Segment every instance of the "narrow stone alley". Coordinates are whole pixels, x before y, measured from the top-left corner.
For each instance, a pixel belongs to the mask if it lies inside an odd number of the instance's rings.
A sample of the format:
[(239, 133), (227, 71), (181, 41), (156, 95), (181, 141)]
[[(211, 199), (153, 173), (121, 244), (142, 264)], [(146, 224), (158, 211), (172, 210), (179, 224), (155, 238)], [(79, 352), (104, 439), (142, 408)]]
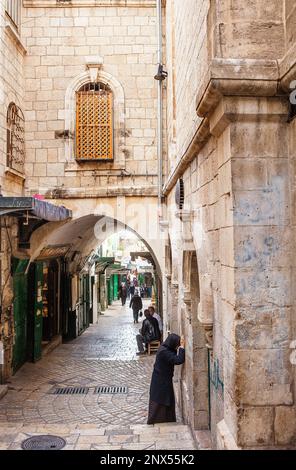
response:
[[(141, 324), (133, 324), (131, 311), (127, 304), (124, 308), (116, 301), (99, 319), (98, 324), (94, 324), (78, 338), (60, 346), (36, 363), (27, 363), (8, 381), (8, 393), (0, 402), (0, 449), (20, 449), (22, 441), (31, 436), (43, 434), (55, 434), (65, 439), (67, 443), (65, 449), (194, 449), (195, 447), (189, 427), (181, 423), (165, 424), (150, 426), (146, 425), (147, 415), (149, 385), (155, 356), (138, 357), (135, 337)], [(98, 386), (127, 387), (120, 393), (95, 393)], [(85, 393), (69, 394), (56, 394), (56, 388), (82, 387)]]

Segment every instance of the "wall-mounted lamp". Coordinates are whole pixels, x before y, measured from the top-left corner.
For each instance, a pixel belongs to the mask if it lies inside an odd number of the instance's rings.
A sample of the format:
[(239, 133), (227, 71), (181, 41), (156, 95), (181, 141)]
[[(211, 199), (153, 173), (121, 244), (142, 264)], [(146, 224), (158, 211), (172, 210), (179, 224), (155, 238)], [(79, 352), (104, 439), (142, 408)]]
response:
[(164, 69), (162, 64), (159, 64), (157, 73), (154, 77), (155, 80), (162, 81), (166, 79), (168, 75), (168, 74)]

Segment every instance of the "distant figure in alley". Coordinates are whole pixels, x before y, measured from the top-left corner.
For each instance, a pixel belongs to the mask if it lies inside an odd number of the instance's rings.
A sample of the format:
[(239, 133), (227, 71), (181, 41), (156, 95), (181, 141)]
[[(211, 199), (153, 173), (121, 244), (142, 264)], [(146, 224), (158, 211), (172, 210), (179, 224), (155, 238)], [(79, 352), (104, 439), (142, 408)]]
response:
[(138, 320), (139, 312), (143, 307), (143, 305), (141, 297), (140, 297), (137, 289), (136, 288), (135, 293), (131, 299), (129, 307), (132, 308), (133, 312), (133, 315), (134, 323), (138, 323)]
[(120, 284), (119, 291), (119, 298), (121, 299), (122, 305), (123, 306), (125, 305), (128, 293), (127, 290), (126, 284), (124, 282)]

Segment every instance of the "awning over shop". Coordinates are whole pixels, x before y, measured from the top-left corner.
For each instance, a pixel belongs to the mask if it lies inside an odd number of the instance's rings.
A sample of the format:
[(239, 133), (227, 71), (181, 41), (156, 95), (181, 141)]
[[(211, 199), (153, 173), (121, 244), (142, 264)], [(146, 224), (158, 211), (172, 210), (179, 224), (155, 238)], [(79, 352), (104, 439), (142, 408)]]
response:
[(68, 219), (72, 217), (72, 212), (63, 206), (58, 206), (43, 200), (38, 199), (31, 197), (0, 197), (0, 215), (19, 215), (27, 214), (43, 220), (49, 222), (60, 221)]
[(119, 264), (112, 264), (108, 266), (106, 270), (107, 277), (112, 276), (110, 275), (117, 274), (124, 275), (128, 274), (129, 270), (127, 268), (123, 267)]
[(106, 268), (114, 263), (115, 259), (114, 257), (97, 257), (95, 260), (96, 266), (95, 270), (96, 274), (98, 274), (104, 272)]

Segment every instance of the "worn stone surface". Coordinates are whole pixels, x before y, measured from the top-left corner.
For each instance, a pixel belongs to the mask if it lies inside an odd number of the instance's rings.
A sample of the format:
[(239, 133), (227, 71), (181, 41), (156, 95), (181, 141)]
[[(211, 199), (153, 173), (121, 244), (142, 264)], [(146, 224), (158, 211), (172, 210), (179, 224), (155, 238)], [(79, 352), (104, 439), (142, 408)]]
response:
[[(135, 337), (141, 324), (133, 325), (132, 312), (128, 307), (122, 309), (118, 302), (100, 317), (98, 324), (92, 326), (81, 336), (75, 340), (61, 345), (35, 364), (27, 363), (8, 381), (8, 393), (0, 402), (0, 423), (22, 423), (30, 425), (87, 423), (103, 426), (114, 424), (118, 427), (133, 423), (143, 423), (147, 420), (148, 394), (154, 356), (140, 358), (136, 356), (137, 347)], [(85, 395), (57, 395), (51, 394), (56, 387), (79, 386), (89, 386), (89, 392)], [(120, 395), (102, 395), (94, 394), (95, 386), (128, 386), (128, 393)]]
[(38, 430), (29, 429), (25, 426), (11, 426), (9, 430), (3, 428), (0, 424), (0, 450), (21, 450), (21, 445), (24, 440), (35, 435), (54, 433), (66, 441), (66, 445), (62, 450), (157, 450), (163, 450), (167, 449), (176, 450), (195, 450), (197, 447), (187, 426), (178, 425), (175, 430), (179, 433), (172, 432), (172, 426), (168, 423), (161, 427), (154, 425), (139, 425), (135, 428), (126, 424), (123, 429), (119, 430), (110, 434), (109, 427), (99, 428), (94, 425), (89, 425), (88, 432), (86, 435), (83, 425), (76, 425), (60, 426), (56, 428), (45, 424), (39, 426)]
[(0, 399), (4, 397), (8, 391), (8, 389), (7, 385), (0, 385)]
[[(130, 226), (152, 247), (167, 278), (163, 285), (165, 296), (164, 324), (166, 331), (185, 332), (187, 345), (187, 363), (176, 375), (177, 400), (182, 407), (185, 420), (194, 428), (206, 430), (211, 414), (211, 430), (214, 446), (268, 448), (293, 445), (294, 429), (290, 423), (294, 415), (296, 390), (295, 366), (290, 363), (291, 343), (296, 337), (295, 310), (295, 238), (296, 208), (295, 174), (296, 123), (287, 124), (288, 98), (281, 95), (283, 88), (287, 91), (294, 76), (296, 8), (293, 1), (251, 0), (248, 6), (237, 0), (189, 0), (182, 2), (170, 0), (164, 12), (165, 66), (168, 73), (164, 91), (164, 184), (169, 174), (176, 181), (182, 175), (185, 190), (184, 211), (176, 215), (175, 183), (171, 185), (163, 211), (163, 226), (167, 228), (167, 264), (165, 272), (163, 251), (158, 230), (157, 185), (157, 85), (155, 81), (157, 44), (156, 9), (150, 4), (121, 7), (116, 1), (83, 8), (66, 5), (55, 8), (45, 8), (28, 1), (22, 13), (23, 23), (18, 32), (14, 31), (1, 2), (0, 55), (0, 184), (4, 195), (41, 193), (73, 210), (74, 219), (104, 213)], [(129, 417), (136, 423), (145, 417), (134, 406), (135, 397), (143, 396), (143, 414), (148, 401), (143, 388), (152, 364), (143, 365), (146, 379), (141, 376), (140, 361), (134, 361), (134, 351), (118, 338), (95, 343), (96, 330), (91, 329), (75, 343), (62, 346), (50, 356), (56, 358), (55, 367), (47, 362), (26, 366), (11, 382), (17, 386), (0, 402), (2, 422), (26, 422), (55, 423), (62, 419), (71, 422), (77, 412), (86, 423), (95, 418), (101, 426), (108, 419), (117, 426)], [(74, 93), (90, 78), (86, 65), (92, 54), (103, 63), (98, 76), (114, 88), (115, 158), (113, 163), (77, 165), (72, 138), (61, 138), (64, 130), (73, 131), (75, 119)], [(93, 396), (75, 397), (80, 402), (74, 414), (72, 397), (52, 399), (46, 393), (52, 380), (71, 383), (77, 370), (83, 382), (94, 384), (97, 379), (108, 380), (115, 367), (119, 379), (136, 376), (135, 386), (120, 415), (121, 399), (106, 397), (98, 404)], [(6, 226), (1, 224), (1, 283), (5, 283), (1, 337), (5, 337), (5, 376), (11, 373), (13, 337), (13, 318), (9, 309), (12, 301), (10, 254), (17, 253), (17, 228), (14, 220), (7, 217)], [(12, 100), (23, 109), (26, 121), (26, 175), (6, 173), (6, 110)], [(56, 233), (50, 225), (32, 236), (32, 253), (38, 252), (46, 241), (72, 242), (72, 225)], [(93, 240), (95, 219), (81, 222), (79, 234), (85, 237), (78, 248), (90, 252)], [(103, 438), (112, 434), (96, 434), (96, 443), (86, 443), (82, 433), (81, 441), (67, 444), (81, 449), (106, 445)], [(144, 230), (143, 208), (150, 206), (148, 230)], [(123, 363), (120, 351), (112, 351), (117, 340), (128, 360)], [(36, 391), (28, 379), (36, 369)], [(120, 441), (129, 435), (129, 429), (115, 438)], [(9, 397), (12, 401), (4, 412), (1, 406)], [(142, 446), (140, 442), (132, 440), (125, 446)], [(66, 375), (64, 355), (70, 355)], [(196, 101), (204, 122), (196, 113)], [(108, 360), (97, 359), (103, 352)], [(92, 415), (99, 404), (100, 413)], [(112, 406), (117, 412), (110, 417)]]
[[(67, 444), (65, 450), (100, 449), (195, 449), (195, 444), (189, 427), (180, 422), (156, 425), (146, 425), (149, 387), (151, 371), (155, 356), (138, 358), (135, 354), (137, 350), (135, 336), (140, 325), (133, 325), (131, 309), (119, 306), (119, 303), (109, 308), (99, 319), (98, 325), (94, 325), (78, 339), (62, 345), (35, 364), (27, 364), (13, 377), (8, 385), (8, 395), (1, 400), (0, 409), (0, 449), (5, 450), (20, 449), (21, 442), (31, 436), (41, 434), (56, 434), (66, 440)], [(81, 385), (90, 387), (88, 395), (58, 396), (50, 393), (55, 387), (62, 386)], [(128, 385), (128, 395), (93, 395), (94, 387), (100, 385)]]
[(259, 408), (251, 407), (241, 410), (240, 414), (238, 440), (239, 445), (243, 447), (258, 446), (267, 446), (273, 444), (273, 429), (274, 415), (272, 407), (261, 407)]
[[(211, 401), (211, 431), (214, 443), (218, 448), (263, 447), (273, 448), (280, 444), (276, 430), (289, 414), (294, 414), (295, 370), (290, 361), (290, 343), (295, 337), (295, 296), (293, 288), (295, 264), (294, 254), (295, 202), (295, 124), (286, 124), (287, 107), (285, 100), (270, 95), (276, 93), (278, 76), (275, 67), (275, 59), (284, 65), (285, 74), (295, 61), (291, 26), (295, 15), (293, 2), (266, 2), (252, 1), (249, 9), (237, 1), (212, 1), (207, 11), (204, 2), (187, 1), (185, 6), (173, 1), (167, 7), (168, 61), (169, 75), (167, 109), (168, 157), (171, 176), (167, 185), (170, 259), (172, 277), (168, 279), (168, 292), (170, 296), (173, 282), (178, 284), (178, 302), (168, 313), (169, 322), (187, 335), (188, 355), (180, 394), (185, 415), (189, 415), (190, 391), (188, 376), (193, 378), (198, 363), (204, 363), (202, 348), (195, 357), (191, 353), (192, 345), (200, 336), (198, 327), (193, 321), (197, 316), (203, 326), (208, 341), (210, 337), (209, 331), (213, 324), (212, 351), (205, 369)], [(188, 306), (193, 290), (187, 283), (192, 267), (185, 263), (188, 249), (197, 253), (198, 277), (197, 304), (191, 311)], [(184, 213), (189, 214), (189, 229), (176, 219), (174, 182), (180, 177), (184, 180)], [(189, 40), (184, 36), (189, 17), (201, 27), (194, 26)], [(294, 429), (291, 425), (282, 441), (292, 439)], [(198, 116), (205, 116), (203, 127), (195, 113), (193, 102), (198, 105)], [(275, 420), (274, 408), (284, 409)], [(273, 40), (269, 36), (268, 31), (273, 31)], [(196, 384), (193, 393), (198, 396)], [(180, 55), (185, 58), (181, 66)]]
[(287, 446), (288, 445), (294, 446), (296, 441), (296, 413), (294, 408), (286, 406), (276, 407), (275, 416), (275, 440), (276, 444)]

